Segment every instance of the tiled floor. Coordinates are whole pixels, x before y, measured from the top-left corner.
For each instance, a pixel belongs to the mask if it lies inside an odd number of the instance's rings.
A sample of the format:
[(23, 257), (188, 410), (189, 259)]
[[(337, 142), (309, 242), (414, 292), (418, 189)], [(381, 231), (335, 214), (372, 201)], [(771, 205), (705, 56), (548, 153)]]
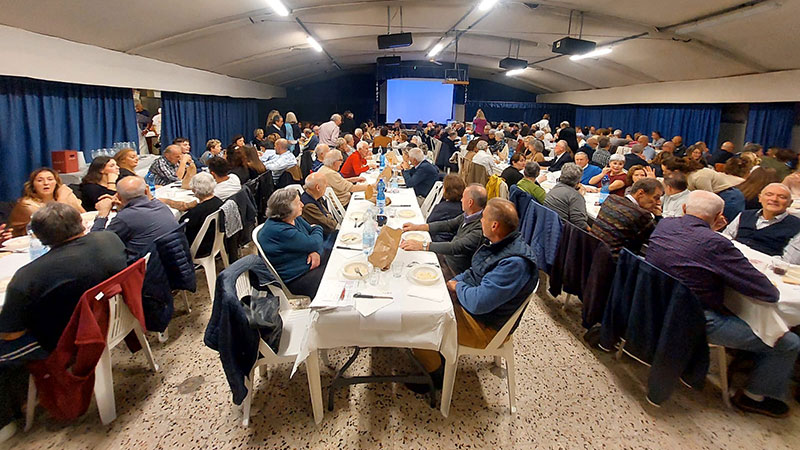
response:
[[(449, 419), (427, 405), (426, 400), (395, 384), (358, 386), (337, 391), (334, 412), (327, 412), (320, 427), (313, 423), (304, 368), (288, 380), (289, 366), (273, 367), (268, 378), (258, 378), (250, 427), (242, 427), (240, 407), (234, 406), (217, 354), (203, 345), (202, 337), (211, 309), (202, 275), (197, 294), (190, 297), (194, 309), (189, 315), (181, 301), (170, 329), (170, 340), (164, 345), (151, 340), (161, 372), (151, 373), (142, 354), (131, 355), (121, 346), (112, 353), (118, 418), (109, 427), (101, 424), (94, 404), (83, 418), (71, 424), (55, 423), (39, 407), (35, 427), (28, 433), (21, 432), (6, 444), (9, 448), (99, 449), (214, 448), (535, 448), (748, 448), (779, 449), (800, 447), (800, 406), (793, 402), (793, 416), (779, 420), (743, 414), (724, 408), (718, 389), (710, 384), (700, 393), (682, 387), (659, 409), (648, 404), (644, 398), (647, 369), (630, 359), (615, 361), (610, 355), (591, 350), (582, 343), (577, 305), (561, 314), (561, 303), (538, 299), (530, 306), (515, 337), (519, 408), (515, 415), (508, 414), (506, 380), (489, 359), (461, 358)], [(375, 349), (363, 353), (351, 372), (368, 373), (370, 366), (381, 372), (412, 369), (399, 349)], [(340, 366), (348, 355), (343, 351), (331, 352), (331, 363)], [(323, 396), (334, 372), (323, 369)]]

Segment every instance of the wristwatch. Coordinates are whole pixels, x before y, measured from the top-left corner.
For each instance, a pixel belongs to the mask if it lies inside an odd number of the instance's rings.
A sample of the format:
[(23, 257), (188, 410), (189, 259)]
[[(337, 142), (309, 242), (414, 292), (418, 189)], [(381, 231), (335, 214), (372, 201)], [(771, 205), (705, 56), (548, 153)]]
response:
[(429, 251), (430, 242), (424, 242), (423, 245), (423, 250), (425, 251)]

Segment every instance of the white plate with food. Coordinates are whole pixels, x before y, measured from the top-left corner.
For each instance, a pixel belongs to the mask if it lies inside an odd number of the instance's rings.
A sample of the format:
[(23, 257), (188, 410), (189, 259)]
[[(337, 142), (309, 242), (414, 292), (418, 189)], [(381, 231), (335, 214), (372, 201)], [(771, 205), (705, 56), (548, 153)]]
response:
[(415, 241), (424, 242), (423, 243), (428, 241), (428, 239), (424, 234), (417, 232), (410, 232), (403, 235), (403, 239), (406, 240), (411, 240)]
[(345, 265), (342, 269), (342, 273), (345, 278), (355, 280), (362, 280), (366, 278), (369, 272), (369, 266), (364, 262), (352, 262)]
[(408, 277), (414, 282), (421, 285), (432, 285), (436, 283), (441, 277), (440, 272), (433, 267), (425, 266), (419, 266), (421, 267), (416, 267), (409, 271)]
[(355, 244), (361, 242), (362, 238), (360, 234), (358, 233), (346, 233), (340, 236), (340, 243), (345, 244)]
[(366, 215), (362, 212), (354, 212), (349, 215), (349, 218), (353, 221), (357, 223), (362, 221)]
[(402, 218), (411, 218), (416, 217), (417, 213), (410, 209), (404, 209), (397, 212), (397, 215)]
[(25, 235), (7, 240), (2, 245), (3, 249), (8, 251), (12, 251), (19, 252), (27, 250), (29, 246), (30, 242), (30, 236)]

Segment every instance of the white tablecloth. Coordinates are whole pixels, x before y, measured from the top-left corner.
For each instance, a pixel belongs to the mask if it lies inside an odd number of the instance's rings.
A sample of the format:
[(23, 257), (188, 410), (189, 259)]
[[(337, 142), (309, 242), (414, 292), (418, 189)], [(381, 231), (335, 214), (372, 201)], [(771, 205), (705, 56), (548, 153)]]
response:
[[(393, 303), (365, 317), (352, 307), (314, 311), (303, 347), (295, 366), (299, 365), (309, 353), (317, 350), (352, 346), (369, 347), (390, 347), (427, 349), (440, 351), (446, 359), (441, 411), (443, 415), (448, 416), (457, 359), (457, 335), (454, 311), (444, 280), (440, 279), (434, 286), (417, 286), (406, 277), (409, 270), (406, 266), (401, 278), (395, 278), (390, 270), (380, 274), (381, 281), (377, 288), (369, 286), (364, 280), (356, 290), (384, 291), (393, 296)], [(366, 256), (360, 251), (338, 249), (334, 248), (326, 268), (315, 302), (326, 299), (337, 299), (341, 293), (346, 279), (340, 274), (344, 264), (354, 261), (366, 261)], [(414, 218), (389, 218), (387, 226), (400, 229), (405, 222), (424, 223), (416, 197), (411, 189), (401, 189), (399, 193), (387, 193), (393, 205), (411, 205), (407, 207), (396, 207), (396, 211), (411, 210), (417, 214)], [(361, 233), (364, 227), (356, 228), (352, 215), (366, 211), (372, 204), (363, 199), (363, 193), (356, 193), (351, 200), (338, 237), (351, 232)], [(395, 260), (408, 264), (412, 262), (438, 264), (435, 254), (428, 252), (407, 252), (399, 249)], [(344, 244), (337, 242), (337, 246), (360, 248), (362, 243)], [(364, 176), (370, 181), (375, 181), (377, 171), (371, 171)], [(409, 297), (405, 294), (418, 294), (431, 300)], [(374, 299), (355, 299), (374, 303)]]
[(21, 253), (6, 253), (0, 254), (0, 282), (2, 282), (4, 286), (2, 292), (0, 292), (0, 310), (5, 303), (5, 286), (7, 286), (7, 282), (13, 277), (17, 270), (30, 262), (30, 256), (28, 252), (23, 252)]
[[(587, 192), (583, 196), (586, 203), (586, 208), (588, 216), (592, 219), (596, 219), (598, 212), (599, 214), (600, 206), (596, 203), (599, 201), (600, 193), (591, 193)], [(539, 183), (545, 191), (548, 192), (557, 184), (558, 177), (560, 176), (560, 170), (555, 172), (544, 172), (548, 179)]]
[(767, 276), (779, 290), (780, 296), (778, 303), (767, 303), (752, 299), (730, 288), (726, 288), (724, 300), (724, 305), (748, 324), (757, 336), (769, 346), (773, 346), (790, 328), (800, 324), (800, 286), (784, 283), (779, 276), (766, 267), (772, 257), (756, 251), (737, 241), (732, 241), (737, 248), (753, 263), (755, 267)]
[[(159, 199), (168, 199), (186, 202), (196, 201), (197, 199), (191, 190), (181, 189), (179, 185), (168, 185), (156, 189), (155, 193), (155, 197)], [(177, 219), (182, 213), (178, 210), (170, 207), (171, 210)]]

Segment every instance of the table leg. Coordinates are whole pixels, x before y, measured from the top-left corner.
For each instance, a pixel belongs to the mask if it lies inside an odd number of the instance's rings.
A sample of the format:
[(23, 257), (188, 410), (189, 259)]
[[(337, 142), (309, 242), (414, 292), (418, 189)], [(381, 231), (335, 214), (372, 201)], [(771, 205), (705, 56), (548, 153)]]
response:
[(445, 366), (441, 399), (441, 404), (440, 409), (443, 416), (447, 418), (449, 414), (455, 376), (457, 369), (458, 361), (458, 357), (457, 355), (450, 358), (445, 358)]
[(315, 422), (317, 424), (321, 423), (324, 414), (320, 375), (318, 359), (316, 352), (312, 352), (305, 361), (306, 365), (308, 381), (313, 413)]

